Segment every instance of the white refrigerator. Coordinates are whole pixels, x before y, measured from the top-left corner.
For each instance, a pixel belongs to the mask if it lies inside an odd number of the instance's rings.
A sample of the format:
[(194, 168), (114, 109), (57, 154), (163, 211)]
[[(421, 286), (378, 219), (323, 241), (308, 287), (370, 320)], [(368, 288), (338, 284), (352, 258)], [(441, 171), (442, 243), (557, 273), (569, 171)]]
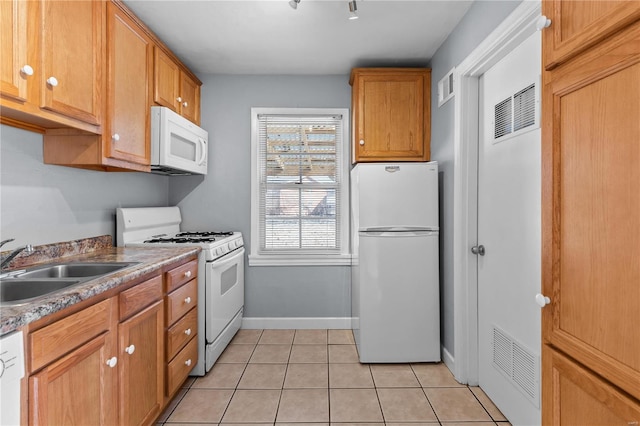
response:
[(361, 363), (435, 362), (440, 360), (438, 176), (437, 162), (423, 163), (359, 163), (351, 171), (352, 269), (352, 326)]

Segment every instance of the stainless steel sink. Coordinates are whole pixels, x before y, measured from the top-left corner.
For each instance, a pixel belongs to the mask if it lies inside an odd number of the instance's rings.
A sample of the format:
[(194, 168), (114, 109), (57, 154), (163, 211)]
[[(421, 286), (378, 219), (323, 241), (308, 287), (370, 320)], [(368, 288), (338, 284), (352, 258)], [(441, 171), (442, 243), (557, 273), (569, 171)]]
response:
[(10, 272), (6, 278), (0, 279), (0, 305), (14, 305), (26, 303), (38, 297), (62, 290), (74, 285), (83, 283), (134, 265), (139, 262), (68, 262), (38, 266), (21, 271)]
[(35, 298), (64, 289), (82, 282), (78, 279), (73, 280), (69, 279), (62, 280), (46, 279), (21, 279), (13, 278), (9, 279), (0, 280), (0, 303), (9, 304), (25, 303)]
[(18, 278), (79, 278), (99, 276), (114, 272), (134, 264), (135, 263), (116, 263), (112, 262), (94, 263), (75, 262), (73, 263), (68, 263), (42, 266), (27, 270), (27, 272), (17, 275)]

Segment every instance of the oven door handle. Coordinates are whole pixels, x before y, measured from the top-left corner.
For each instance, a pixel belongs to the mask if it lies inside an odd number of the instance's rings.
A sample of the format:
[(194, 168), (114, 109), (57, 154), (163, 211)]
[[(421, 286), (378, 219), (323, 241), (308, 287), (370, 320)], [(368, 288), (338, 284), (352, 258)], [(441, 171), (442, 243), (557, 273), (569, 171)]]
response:
[(233, 262), (239, 257), (243, 256), (245, 252), (245, 251), (244, 247), (242, 247), (236, 251), (230, 253), (233, 253), (233, 255), (219, 259), (209, 262), (214, 268), (222, 267), (228, 264)]

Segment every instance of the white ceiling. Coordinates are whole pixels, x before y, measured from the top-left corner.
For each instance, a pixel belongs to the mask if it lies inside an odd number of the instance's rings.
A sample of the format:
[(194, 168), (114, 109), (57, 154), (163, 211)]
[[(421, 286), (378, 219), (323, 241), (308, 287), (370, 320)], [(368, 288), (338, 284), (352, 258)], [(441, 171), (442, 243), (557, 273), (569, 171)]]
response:
[(472, 0), (361, 0), (357, 1), (359, 20), (349, 20), (348, 0), (302, 0), (294, 11), (285, 0), (123, 0), (143, 21), (197, 74), (348, 74), (353, 66), (425, 66), (471, 5)]

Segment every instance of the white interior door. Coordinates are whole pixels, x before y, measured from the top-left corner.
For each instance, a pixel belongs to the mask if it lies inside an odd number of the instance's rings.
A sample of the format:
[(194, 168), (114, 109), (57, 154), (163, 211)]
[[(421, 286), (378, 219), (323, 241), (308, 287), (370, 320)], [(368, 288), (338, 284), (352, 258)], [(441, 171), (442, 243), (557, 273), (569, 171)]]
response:
[(541, 177), (539, 112), (540, 58), (540, 33), (536, 32), (485, 73), (479, 80), (478, 215), (478, 244), (484, 247), (484, 255), (478, 254), (478, 318), (479, 382), (481, 387), (514, 425), (540, 425), (539, 359), (541, 334), (540, 325), (540, 310), (534, 301), (535, 294), (540, 291), (540, 232), (540, 181)]

